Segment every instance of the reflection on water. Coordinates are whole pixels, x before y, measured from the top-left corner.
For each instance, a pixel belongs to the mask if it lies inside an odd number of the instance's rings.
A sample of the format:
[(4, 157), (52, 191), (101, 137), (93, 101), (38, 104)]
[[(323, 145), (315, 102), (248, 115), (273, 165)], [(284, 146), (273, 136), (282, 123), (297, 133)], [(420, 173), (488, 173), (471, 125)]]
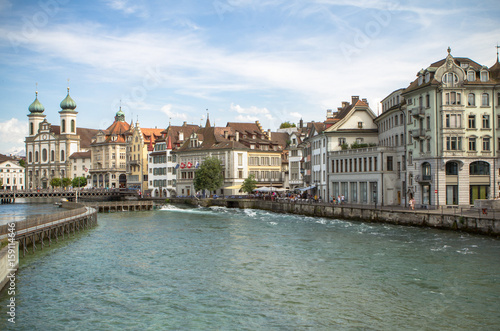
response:
[[(271, 213), (266, 211), (219, 208), (188, 208), (169, 206), (159, 211), (99, 214), (99, 226), (40, 253), (22, 260), (16, 300), (19, 304), (17, 329), (110, 329), (257, 330), (280, 329), (284, 330), (351, 329), (384, 330), (457, 330), (499, 329), (500, 321), (499, 243), (496, 239), (452, 232)], [(0, 306), (5, 307), (9, 297), (4, 292), (0, 299)], [(6, 318), (0, 319), (0, 330), (7, 327)]]

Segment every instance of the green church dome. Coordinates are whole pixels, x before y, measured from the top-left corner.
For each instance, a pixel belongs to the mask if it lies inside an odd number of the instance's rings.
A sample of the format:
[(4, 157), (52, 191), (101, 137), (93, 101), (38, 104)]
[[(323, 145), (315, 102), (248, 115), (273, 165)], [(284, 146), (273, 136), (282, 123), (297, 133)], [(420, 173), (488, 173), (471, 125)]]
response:
[(77, 106), (75, 101), (70, 97), (69, 92), (69, 86), (68, 88), (68, 93), (66, 97), (60, 104), (61, 109), (66, 110), (74, 110)]
[(36, 97), (33, 103), (28, 108), (31, 113), (43, 113), (45, 109), (43, 105), (41, 104), (37, 98), (37, 96), (38, 92), (36, 90)]

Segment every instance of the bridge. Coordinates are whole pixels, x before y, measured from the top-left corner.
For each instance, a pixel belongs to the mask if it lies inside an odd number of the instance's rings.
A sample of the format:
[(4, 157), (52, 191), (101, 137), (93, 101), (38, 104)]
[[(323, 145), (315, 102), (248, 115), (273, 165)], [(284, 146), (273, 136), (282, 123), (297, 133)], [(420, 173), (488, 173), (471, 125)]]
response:
[(4, 191), (0, 191), (0, 201), (2, 204), (9, 203), (14, 203), (16, 199), (23, 198), (65, 198), (70, 201), (74, 201), (78, 197), (86, 200), (90, 199), (90, 200), (98, 198), (110, 198), (114, 197), (119, 198), (126, 196), (136, 196), (137, 192), (133, 190), (105, 189), (81, 189), (83, 190), (74, 189), (72, 190), (30, 190)]
[[(72, 233), (74, 234), (78, 231), (86, 229), (97, 225), (97, 210), (91, 207), (87, 207), (74, 203), (67, 203), (73, 205), (73, 209), (53, 214), (28, 216), (25, 220), (14, 222), (15, 226), (15, 235), (14, 239), (19, 242), (20, 247), (23, 251), (23, 257), (29, 251), (27, 247), (31, 246), (33, 253), (37, 250), (37, 244), (42, 250), (47, 243), (50, 246), (54, 238), (57, 243), (59, 238), (64, 239)], [(8, 239), (8, 234), (12, 231), (8, 224), (0, 225), (0, 241)]]

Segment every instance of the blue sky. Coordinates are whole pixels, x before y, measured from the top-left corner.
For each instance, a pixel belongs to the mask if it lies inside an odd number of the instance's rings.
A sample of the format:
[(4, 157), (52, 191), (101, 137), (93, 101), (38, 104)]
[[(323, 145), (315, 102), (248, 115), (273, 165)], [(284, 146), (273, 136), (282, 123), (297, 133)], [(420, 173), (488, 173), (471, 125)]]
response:
[(354, 94), (367, 99), (376, 114), (381, 99), (397, 88), (406, 87), (420, 69), (445, 57), (449, 45), (454, 56), (468, 57), (489, 67), (496, 62), (496, 45), (500, 40), (500, 5), (499, 1), (455, 1), (281, 0), (215, 0), (203, 1), (119, 0), (90, 0), (86, 1), (52, 0), (23, 1), (0, 0), (0, 153), (6, 154), (24, 149), (23, 139), (27, 134), (28, 106), (34, 101), (36, 85), (48, 122), (59, 123), (59, 102), (65, 98), (69, 78), (70, 93), (78, 106), (78, 127), (103, 129), (111, 124), (121, 102), (127, 121), (139, 119), (141, 127), (167, 127), (169, 123), (180, 125), (184, 121), (196, 124), (204, 123), (208, 112), (212, 123), (222, 127), (229, 121), (252, 122), (258, 119), (265, 129), (275, 130), (282, 121), (324, 121), (327, 109), (335, 109)]

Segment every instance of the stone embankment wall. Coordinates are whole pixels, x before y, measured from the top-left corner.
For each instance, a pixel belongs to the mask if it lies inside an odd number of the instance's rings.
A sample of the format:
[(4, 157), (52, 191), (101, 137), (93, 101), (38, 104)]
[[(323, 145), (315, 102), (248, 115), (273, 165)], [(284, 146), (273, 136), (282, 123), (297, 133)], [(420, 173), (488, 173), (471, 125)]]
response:
[[(206, 206), (223, 206), (231, 208), (248, 208), (266, 210), (281, 213), (287, 213), (317, 217), (323, 217), (358, 221), (388, 223), (392, 224), (410, 226), (428, 227), (451, 230), (455, 230), (493, 236), (500, 236), (500, 219), (495, 219), (495, 214), (491, 213), (483, 214), (476, 211), (459, 214), (447, 213), (447, 210), (395, 210), (375, 208), (367, 206), (340, 206), (328, 204), (302, 203), (278, 202), (266, 200), (238, 199), (210, 199), (200, 200), (178, 199), (170, 199), (174, 203), (185, 203)], [(496, 216), (500, 216), (500, 211)]]
[(0, 290), (4, 288), (11, 279), (10, 275), (18, 269), (19, 261), (19, 241), (14, 241), (14, 247), (4, 246), (0, 251)]

